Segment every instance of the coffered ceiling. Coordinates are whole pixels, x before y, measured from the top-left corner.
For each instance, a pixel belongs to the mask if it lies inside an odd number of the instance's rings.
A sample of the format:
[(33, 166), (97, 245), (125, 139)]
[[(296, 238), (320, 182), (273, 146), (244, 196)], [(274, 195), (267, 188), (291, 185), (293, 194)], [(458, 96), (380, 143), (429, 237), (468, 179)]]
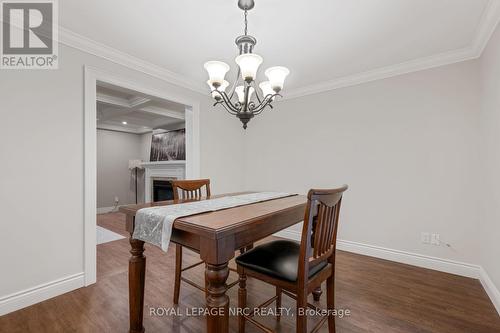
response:
[(139, 134), (151, 132), (154, 130), (167, 129), (178, 126), (184, 123), (185, 119), (184, 105), (152, 97), (118, 87), (106, 84), (102, 84), (97, 87), (97, 128), (102, 129)]
[[(249, 12), (249, 33), (258, 39), (255, 52), (264, 57), (263, 69), (276, 65), (286, 65), (291, 71), (283, 95), (295, 96), (335, 88), (478, 57), (500, 18), (499, 0), (316, 0), (312, 1), (286, 0), (256, 0), (255, 8)], [(207, 77), (202, 64), (209, 59), (223, 60), (235, 68), (234, 57), (238, 54), (233, 39), (242, 33), (243, 15), (235, 0), (185, 0), (181, 1), (159, 0), (140, 1), (132, 0), (60, 0), (61, 42), (74, 47), (91, 50), (97, 54), (198, 91), (207, 93), (205, 82)], [(228, 76), (233, 81), (234, 72)]]

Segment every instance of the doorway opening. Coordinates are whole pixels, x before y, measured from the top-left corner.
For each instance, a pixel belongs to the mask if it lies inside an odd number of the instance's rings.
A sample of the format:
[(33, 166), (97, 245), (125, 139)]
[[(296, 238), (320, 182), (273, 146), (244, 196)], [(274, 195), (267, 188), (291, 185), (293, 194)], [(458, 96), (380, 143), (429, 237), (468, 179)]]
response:
[[(113, 270), (112, 262), (101, 263), (97, 258), (110, 257), (97, 254), (113, 246), (113, 242), (128, 242), (129, 236), (125, 229), (125, 216), (118, 211), (120, 206), (152, 201), (154, 197), (168, 195), (168, 180), (199, 177), (199, 107), (197, 102), (149, 88), (145, 85), (138, 84), (137, 79), (133, 81), (117, 77), (93, 68), (85, 68), (85, 200), (84, 205), (85, 219), (84, 259), (85, 285), (95, 283), (99, 276), (108, 274), (107, 270)], [(162, 180), (161, 184), (157, 182), (155, 187), (155, 180)]]

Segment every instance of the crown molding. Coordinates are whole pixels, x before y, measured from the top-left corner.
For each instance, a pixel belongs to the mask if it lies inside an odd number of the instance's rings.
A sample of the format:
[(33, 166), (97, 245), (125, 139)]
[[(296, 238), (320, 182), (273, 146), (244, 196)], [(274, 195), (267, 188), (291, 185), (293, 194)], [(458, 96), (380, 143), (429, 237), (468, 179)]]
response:
[(131, 108), (135, 108), (142, 105), (147, 103), (151, 101), (151, 99), (149, 98), (137, 96), (135, 97), (134, 97), (129, 100), (129, 105)]
[(153, 129), (147, 128), (149, 129), (136, 129), (123, 127), (118, 125), (104, 124), (100, 124), (98, 123), (96, 127), (99, 130), (105, 130), (117, 132), (122, 132), (132, 134), (141, 135), (147, 133), (151, 133)]
[(161, 107), (151, 106), (147, 106), (139, 109), (141, 111), (149, 113), (168, 117), (180, 120), (185, 120), (185, 113), (183, 112), (175, 111), (166, 109)]
[(480, 22), (476, 30), (476, 36), (469, 46), (464, 48), (438, 54), (372, 70), (319, 83), (307, 86), (289, 90), (284, 95), (284, 100), (296, 98), (304, 96), (352, 86), (415, 72), (475, 59), (479, 58), (484, 50), (496, 28), (500, 20), (500, 0), (489, 0), (488, 4), (483, 12)]
[[(185, 112), (170, 110), (162, 107), (154, 106), (140, 106), (152, 100), (148, 98), (138, 97), (134, 97), (131, 99), (127, 99), (98, 92), (97, 91), (96, 96), (97, 103), (98, 102), (127, 109), (126, 111), (133, 111), (135, 110), (156, 115), (164, 116), (177, 119), (185, 120)], [(102, 117), (101, 120), (108, 120), (107, 117)]]
[(124, 99), (119, 97), (97, 92), (96, 94), (96, 98), (97, 102), (105, 103), (105, 104), (122, 107), (129, 109), (131, 106), (130, 102), (126, 99)]
[(373, 70), (340, 78), (303, 87), (289, 90), (285, 93), (283, 100), (287, 100), (328, 91), (357, 85), (410, 73), (447, 65), (477, 58), (475, 50), (471, 48), (466, 48), (460, 50), (454, 51), (414, 60)]
[(478, 26), (475, 39), (473, 43), (473, 47), (477, 53), (477, 58), (479, 58), (482, 54), (493, 34), (500, 21), (500, 0), (489, 0), (489, 1), (482, 15), (482, 17)]
[[(304, 96), (361, 84), (442, 66), (479, 58), (487, 45), (500, 20), (500, 0), (489, 0), (476, 31), (476, 36), (469, 46), (459, 49), (380, 68), (294, 89), (287, 90), (283, 100), (296, 98)], [(207, 91), (201, 83), (192, 81), (181, 75), (121, 51), (115, 49), (95, 41), (64, 28), (60, 27), (59, 35), (60, 43), (121, 65), (157, 78), (178, 86), (206, 95)]]
[(59, 43), (105, 59), (117, 64), (124, 66), (181, 87), (206, 95), (207, 91), (203, 89), (201, 84), (193, 82), (181, 75), (168, 70), (164, 68), (105, 45), (78, 34), (70, 30), (60, 26), (59, 29)]

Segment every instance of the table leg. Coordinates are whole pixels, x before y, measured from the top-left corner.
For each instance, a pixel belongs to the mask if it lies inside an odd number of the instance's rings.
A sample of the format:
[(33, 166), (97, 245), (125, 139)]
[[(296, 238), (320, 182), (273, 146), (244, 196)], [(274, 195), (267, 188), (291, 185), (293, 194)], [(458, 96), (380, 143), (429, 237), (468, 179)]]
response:
[(130, 249), (131, 256), (129, 260), (129, 306), (130, 324), (129, 333), (140, 333), (144, 332), (143, 321), (144, 292), (145, 278), (146, 257), (143, 255), (144, 249), (144, 242), (139, 240), (133, 239), (130, 236), (131, 251)]
[(207, 333), (228, 333), (229, 309), (229, 299), (226, 293), (227, 288), (226, 281), (229, 275), (228, 262), (218, 265), (206, 264), (205, 277), (208, 284), (208, 290), (206, 300), (206, 304), (209, 314), (207, 317)]

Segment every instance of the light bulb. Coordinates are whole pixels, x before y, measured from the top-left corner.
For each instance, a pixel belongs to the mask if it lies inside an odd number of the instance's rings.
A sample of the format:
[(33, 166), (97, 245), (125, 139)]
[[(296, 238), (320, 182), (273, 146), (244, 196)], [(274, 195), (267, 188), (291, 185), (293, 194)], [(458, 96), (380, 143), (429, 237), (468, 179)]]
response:
[(241, 73), (243, 80), (248, 82), (254, 80), (256, 76), (257, 71), (259, 67), (263, 61), (262, 57), (256, 54), (250, 53), (245, 53), (247, 54), (242, 54), (236, 57), (235, 61), (238, 65), (240, 67)]
[[(237, 86), (235, 89), (236, 94), (237, 92), (238, 99), (240, 103), (244, 103), (245, 101), (245, 87), (243, 86)], [(248, 101), (250, 101), (251, 97), (254, 92), (254, 88), (252, 87), (250, 87), (249, 92)]]
[(273, 67), (266, 69), (265, 74), (269, 80), (271, 87), (276, 93), (280, 91), (283, 87), (285, 78), (290, 72), (286, 67), (279, 66)]
[(226, 63), (218, 61), (209, 61), (204, 64), (204, 67), (207, 71), (209, 75), (209, 80), (212, 81), (212, 84), (217, 84), (221, 85), (223, 83), (225, 75), (229, 71), (230, 67)]

